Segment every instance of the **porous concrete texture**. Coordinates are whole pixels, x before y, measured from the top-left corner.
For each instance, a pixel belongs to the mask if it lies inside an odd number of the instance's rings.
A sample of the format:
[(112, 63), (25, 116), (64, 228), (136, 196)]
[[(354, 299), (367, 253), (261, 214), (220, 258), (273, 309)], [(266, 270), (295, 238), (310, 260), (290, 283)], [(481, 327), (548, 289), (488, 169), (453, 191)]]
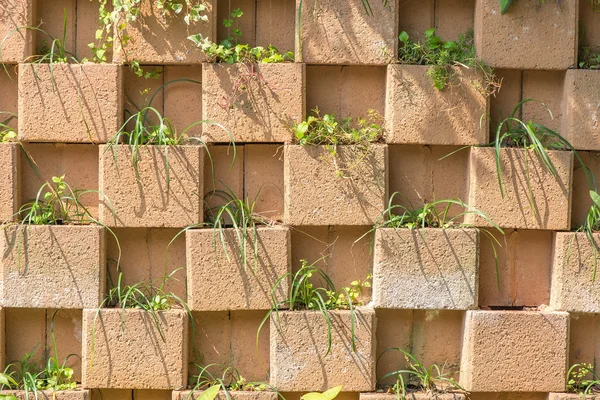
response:
[(388, 150), (386, 145), (372, 144), (367, 147), (355, 145), (345, 146), (337, 146), (335, 156), (324, 146), (310, 146), (286, 145), (284, 151), (284, 223), (292, 225), (372, 225), (380, 216), (385, 206), (387, 195), (388, 169)]
[[(236, 400), (276, 400), (278, 397), (278, 393), (271, 391), (229, 391), (227, 393), (220, 391), (215, 398), (217, 400), (227, 400), (231, 399)], [(187, 390), (183, 391), (172, 391), (172, 400), (198, 400), (204, 390), (190, 391), (192, 390)]]
[(555, 392), (564, 390), (566, 383), (569, 329), (569, 314), (564, 312), (508, 311), (467, 311), (464, 328), (459, 384), (467, 391), (482, 392)]
[[(283, 301), (288, 293), (288, 280), (284, 279), (279, 287), (273, 292), (274, 286), (279, 278), (291, 271), (290, 232), (288, 227), (257, 227), (257, 235), (251, 227), (244, 233), (242, 229), (228, 228), (221, 231), (213, 229), (193, 229), (186, 231), (186, 241), (188, 305), (192, 311), (255, 310), (269, 310), (272, 306), (272, 294), (279, 301)], [(246, 259), (244, 264), (244, 252)]]
[[(207, 6), (206, 14), (209, 21), (190, 22), (189, 26), (184, 22), (183, 15), (163, 15), (154, 2), (140, 2), (140, 10), (136, 21), (128, 23), (122, 20), (114, 25), (114, 34), (115, 40), (113, 62), (118, 63), (127, 63), (135, 60), (142, 64), (158, 65), (169, 64), (197, 64), (207, 61), (206, 57), (194, 44), (188, 37), (198, 33), (216, 42), (216, 0), (205, 0), (201, 2)], [(127, 24), (121, 32), (118, 27), (123, 23)], [(126, 43), (122, 42), (124, 37), (128, 37)]]
[(18, 132), (20, 140), (31, 142), (88, 143), (104, 143), (118, 131), (123, 121), (123, 86), (122, 67), (114, 64), (66, 64), (19, 64), (19, 128)]
[[(558, 230), (568, 230), (570, 226), (571, 195), (573, 170), (573, 153), (569, 151), (546, 151), (556, 171), (556, 175), (552, 174), (543, 163), (540, 157), (532, 150), (505, 148), (500, 149), (501, 180), (503, 187), (504, 197), (501, 193), (497, 177), (495, 147), (473, 147), (470, 151), (470, 188), (467, 204), (485, 213), (494, 222), (504, 228)], [(490, 226), (489, 222), (474, 214), (470, 214), (465, 217), (465, 222), (478, 226)]]
[(485, 144), (489, 142), (489, 125), (480, 121), (481, 116), (489, 113), (489, 97), (485, 92), (484, 83), (480, 73), (473, 68), (453, 67), (453, 74), (448, 86), (442, 90), (434, 88), (432, 78), (426, 74), (430, 66), (389, 64), (387, 68), (387, 79), (385, 116), (386, 126), (385, 140), (389, 144), (469, 145)]
[(0, 61), (9, 64), (22, 62), (33, 53), (33, 31), (24, 29), (17, 31), (16, 28), (34, 25), (34, 0), (3, 0), (0, 6), (0, 38), (2, 38), (2, 45), (0, 49)]
[(600, 89), (600, 71), (596, 70), (587, 70), (571, 69), (566, 71), (566, 76), (564, 85), (563, 108), (563, 130), (564, 136), (576, 150), (592, 150), (596, 151), (600, 150), (600, 128), (599, 124), (600, 114), (600, 95), (597, 94)]
[[(413, 392), (408, 392), (406, 397), (415, 400), (463, 400), (467, 397), (462, 393), (435, 393)], [(397, 394), (393, 393), (360, 393), (359, 400), (392, 400), (397, 399)]]
[(444, 309), (463, 310), (476, 308), (478, 304), (478, 264), (480, 233), (475, 229), (424, 229), (418, 230), (386, 228), (378, 228), (375, 233), (373, 257), (373, 308), (425, 309)]
[(50, 399), (55, 400), (86, 400), (91, 399), (91, 394), (89, 390), (79, 389), (75, 390), (59, 390), (55, 391), (51, 390), (40, 390), (35, 393), (29, 392), (27, 396), (24, 390), (2, 390), (2, 395), (9, 396), (15, 396), (19, 400), (46, 400)]
[(375, 371), (376, 325), (375, 310), (364, 307), (354, 309), (354, 335), (355, 351), (353, 351), (351, 343), (352, 320), (351, 311), (329, 310), (329, 316), (331, 323), (331, 348), (328, 355), (328, 325), (321, 311), (282, 311), (270, 315), (270, 384), (284, 392), (323, 391), (341, 384), (345, 392), (374, 391), (376, 381)]
[(593, 244), (585, 233), (554, 232), (554, 244), (550, 304), (553, 309), (564, 311), (586, 313), (600, 313), (600, 295), (598, 291), (600, 284), (600, 279), (594, 279), (600, 252), (595, 250), (600, 242), (600, 234), (596, 233), (592, 235)]
[(548, 400), (577, 400), (579, 399), (594, 400), (598, 397), (594, 394), (588, 395), (587, 396), (583, 396), (577, 393), (549, 393), (548, 396)]
[(179, 389), (187, 385), (188, 362), (187, 358), (189, 334), (188, 329), (188, 314), (182, 310), (158, 311), (154, 313), (136, 309), (85, 309), (83, 313), (83, 339), (82, 362), (83, 367), (82, 386), (87, 388), (128, 389)]
[[(291, 142), (293, 137), (290, 127), (304, 119), (305, 111), (305, 65), (300, 63), (251, 64), (220, 64), (204, 63), (202, 71), (202, 91), (203, 119), (211, 122), (203, 123), (203, 138), (208, 142), (229, 142), (233, 139), (236, 142)], [(217, 122), (226, 128), (228, 132), (213, 123)]]
[(398, 37), (398, 0), (392, 0), (387, 2), (375, 1), (370, 3), (372, 15), (368, 15), (361, 0), (351, 0), (344, 2), (333, 0), (296, 0), (297, 9), (302, 6), (298, 13), (299, 32), (296, 39), (296, 61), (312, 64), (372, 64), (376, 65), (387, 64), (397, 56)]
[(20, 174), (17, 173), (19, 163), (20, 149), (17, 143), (0, 143), (0, 165), (5, 166), (0, 174), (0, 186), (2, 189), (0, 192), (0, 223), (14, 220), (20, 206), (20, 188), (19, 182)]
[[(187, 66), (173, 65), (165, 66), (163, 76), (164, 82), (171, 82), (164, 89), (164, 116), (169, 119), (178, 132), (182, 133), (185, 129), (202, 120), (202, 65), (191, 65)], [(202, 128), (202, 124), (198, 123), (186, 131), (185, 135), (188, 137), (197, 137), (201, 136)], [(184, 80), (186, 79), (196, 81), (190, 82)]]
[(98, 147), (100, 153), (99, 184), (100, 191), (112, 202), (101, 201), (99, 205), (99, 220), (108, 226), (127, 227), (148, 227), (181, 228), (201, 222), (203, 217), (203, 207), (200, 195), (203, 191), (204, 147), (192, 145), (180, 146), (141, 146), (138, 151), (135, 164), (133, 158), (135, 151), (134, 147), (123, 145), (102, 146)]
[(577, 61), (578, 18), (579, 0), (574, 0), (567, 2), (545, 2), (541, 4), (536, 0), (514, 1), (505, 14), (501, 15), (499, 2), (495, 0), (476, 0), (474, 32), (475, 36), (475, 45), (478, 57), (494, 68), (564, 70), (575, 66)]
[(254, 208), (254, 212), (272, 220), (283, 221), (284, 205), (284, 173), (283, 150), (281, 146), (277, 144), (250, 144), (244, 146), (244, 188), (245, 194), (251, 201), (255, 202)]
[(102, 226), (77, 226), (73, 225), (55, 226), (15, 225), (0, 231), (0, 245), (2, 280), (0, 285), (2, 305), (6, 307), (29, 308), (66, 308), (77, 309), (98, 307), (104, 296), (106, 263), (105, 230)]

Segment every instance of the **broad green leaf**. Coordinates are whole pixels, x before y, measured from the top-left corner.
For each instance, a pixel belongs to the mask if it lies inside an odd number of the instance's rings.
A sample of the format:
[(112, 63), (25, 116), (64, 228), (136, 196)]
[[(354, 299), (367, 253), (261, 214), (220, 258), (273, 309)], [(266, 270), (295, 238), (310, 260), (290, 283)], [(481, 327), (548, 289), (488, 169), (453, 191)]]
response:
[(600, 208), (600, 196), (597, 192), (590, 190), (590, 196), (596, 206)]
[(500, 0), (500, 10), (501, 14), (504, 14), (511, 4), (513, 0)]
[(340, 385), (333, 388), (326, 390), (328, 391), (323, 392), (323, 394), (327, 400), (332, 400), (337, 397), (337, 396), (340, 392), (342, 389), (342, 385)]
[(221, 386), (222, 385), (218, 384), (212, 386), (203, 392), (201, 394), (197, 399), (198, 400), (213, 400), (217, 395)]
[(402, 31), (399, 36), (399, 40), (404, 43), (408, 42), (409, 38), (409, 36), (407, 32), (406, 31)]
[(322, 393), (312, 392), (313, 393), (308, 393), (302, 396), (301, 399), (302, 400), (327, 400), (327, 399)]

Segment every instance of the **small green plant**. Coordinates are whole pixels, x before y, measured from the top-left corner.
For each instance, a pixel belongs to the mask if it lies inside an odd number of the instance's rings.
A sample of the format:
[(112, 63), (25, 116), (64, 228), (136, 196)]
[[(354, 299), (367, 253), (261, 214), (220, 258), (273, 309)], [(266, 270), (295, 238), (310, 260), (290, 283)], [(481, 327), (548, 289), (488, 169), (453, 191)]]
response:
[(570, 367), (567, 373), (567, 392), (576, 393), (583, 397), (587, 396), (593, 393), (596, 393), (600, 391), (600, 376), (595, 372), (592, 364), (582, 363), (578, 363)]
[[(0, 375), (0, 390), (4, 389), (13, 390), (23, 390), (25, 393), (25, 398), (29, 399), (29, 393), (33, 394), (34, 398), (38, 400), (38, 391), (43, 390), (50, 390), (54, 392), (65, 390), (71, 390), (76, 388), (76, 383), (73, 379), (73, 369), (66, 366), (70, 359), (78, 356), (74, 354), (69, 354), (61, 364), (58, 358), (58, 353), (54, 328), (54, 323), (56, 315), (60, 310), (56, 310), (52, 316), (51, 321), (51, 334), (53, 349), (53, 356), (49, 358), (43, 367), (38, 366), (32, 359), (35, 352), (35, 349), (16, 362), (9, 364)], [(18, 398), (8, 394), (5, 399), (13, 400)]]
[(600, 51), (595, 51), (590, 47), (581, 47), (579, 51), (579, 55), (578, 66), (581, 69), (600, 69)]
[[(513, 0), (499, 0), (501, 14), (504, 14), (508, 9), (513, 2)], [(597, 0), (590, 0), (593, 8), (598, 7), (599, 4), (600, 6), (600, 2)], [(539, 4), (544, 4), (546, 0), (539, 0)], [(557, 4), (561, 4), (561, 0), (556, 0)]]
[(218, 364), (211, 364), (204, 366), (195, 364), (195, 366), (199, 372), (190, 378), (190, 384), (191, 390), (186, 399), (193, 399), (195, 392), (208, 387), (210, 388), (215, 387), (224, 392), (227, 399), (231, 399), (230, 391), (273, 391), (278, 393), (282, 400), (285, 400), (277, 390), (269, 384), (264, 382), (249, 382), (242, 376), (236, 368), (230, 366), (226, 366)]
[(4, 120), (0, 121), (0, 143), (13, 142), (17, 142), (18, 140), (17, 132), (12, 128), (8, 125), (12, 120), (17, 118), (16, 114), (11, 112), (0, 111), (0, 115), (4, 114), (8, 116)]
[[(273, 313), (278, 317), (278, 312), (287, 308), (291, 311), (306, 310), (313, 310), (320, 311), (327, 325), (328, 331), (328, 345), (325, 357), (330, 353), (332, 342), (332, 324), (329, 314), (329, 310), (351, 310), (351, 343), (352, 351), (356, 351), (354, 330), (356, 322), (355, 307), (362, 305), (360, 298), (363, 288), (370, 287), (371, 281), (370, 275), (363, 281), (355, 281), (349, 286), (338, 290), (326, 272), (315, 266), (316, 262), (309, 264), (304, 258), (301, 262), (301, 268), (295, 273), (287, 273), (279, 277), (271, 289), (272, 306), (263, 319), (258, 329), (256, 338), (257, 346), (260, 332), (263, 326)], [(279, 301), (276, 295), (281, 284), (291, 277), (291, 282), (286, 299)]]
[(481, 90), (488, 95), (494, 94), (500, 88), (500, 83), (496, 78), (492, 69), (476, 57), (474, 42), (473, 31), (469, 30), (466, 34), (460, 35), (458, 41), (445, 41), (435, 34), (435, 27), (425, 31), (425, 43), (415, 42), (409, 38), (408, 33), (404, 31), (400, 33), (399, 38), (401, 45), (399, 50), (398, 61), (402, 64), (431, 65), (426, 74), (433, 80), (433, 84), (436, 89), (442, 90), (450, 84), (454, 73), (453, 66), (458, 65), (469, 68), (474, 68), (483, 75), (483, 82)]
[(307, 393), (300, 397), (301, 400), (333, 400), (338, 396), (342, 389), (342, 384), (333, 388), (329, 389), (322, 393), (316, 392)]
[(403, 355), (408, 365), (408, 369), (403, 369), (391, 372), (380, 378), (382, 380), (392, 377), (396, 377), (396, 381), (390, 390), (397, 395), (398, 400), (407, 400), (407, 394), (410, 392), (424, 391), (433, 394), (442, 393), (459, 390), (460, 391), (465, 391), (451, 376), (454, 374), (445, 372), (445, 365), (441, 366), (434, 364), (427, 367), (414, 356), (406, 350), (399, 348), (388, 348), (378, 357), (377, 362), (388, 352), (397, 351)]

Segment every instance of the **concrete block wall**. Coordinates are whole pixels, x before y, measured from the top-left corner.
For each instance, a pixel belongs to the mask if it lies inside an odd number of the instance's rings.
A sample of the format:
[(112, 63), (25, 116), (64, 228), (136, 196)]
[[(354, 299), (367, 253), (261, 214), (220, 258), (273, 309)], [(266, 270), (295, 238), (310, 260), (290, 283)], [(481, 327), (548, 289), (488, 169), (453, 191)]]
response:
[[(0, 143), (0, 222), (10, 223), (21, 205), (35, 197), (42, 182), (62, 174), (73, 187), (103, 191), (113, 202), (116, 218), (94, 193), (81, 198), (84, 205), (119, 238), (119, 246), (103, 228), (70, 227), (57, 233), (46, 227), (30, 232), (26, 250), (15, 248), (14, 228), (0, 229), (0, 358), (5, 366), (35, 348), (34, 359), (42, 363), (50, 354), (52, 317), (59, 355), (79, 354), (69, 361), (84, 392), (61, 394), (62, 398), (115, 399), (184, 399), (188, 377), (196, 373), (194, 363), (232, 365), (248, 380), (271, 382), (288, 399), (343, 384), (342, 400), (375, 397), (379, 377), (407, 366), (404, 357), (391, 353), (375, 361), (389, 347), (405, 348), (425, 364), (446, 365), (474, 399), (509, 398), (564, 398), (567, 367), (581, 361), (600, 367), (600, 287), (590, 279), (592, 252), (584, 238), (575, 233), (591, 204), (585, 177), (571, 152), (550, 152), (558, 175), (548, 175), (533, 154), (503, 149), (505, 197), (499, 195), (492, 149), (476, 146), (441, 159), (462, 146), (485, 145), (493, 139), (497, 125), (520, 99), (536, 98), (552, 109), (553, 119), (540, 104), (526, 104), (520, 116), (557, 130), (574, 145), (590, 170), (600, 177), (600, 71), (576, 69), (579, 47), (600, 48), (600, 15), (587, 0), (515, 0), (509, 13), (501, 16), (497, 0), (387, 0), (370, 0), (374, 16), (365, 15), (361, 0), (209, 0), (209, 21), (200, 28), (154, 15), (151, 0), (143, 0), (142, 18), (129, 28), (130, 42), (110, 53), (108, 64), (90, 63), (35, 67), (26, 62), (48, 38), (26, 29), (7, 39), (0, 54), (7, 73), (0, 71), (0, 110), (19, 115), (11, 124), (23, 145)], [(282, 272), (299, 270), (302, 259), (316, 260), (339, 288), (374, 273), (373, 291), (366, 291), (356, 330), (357, 352), (350, 351), (347, 312), (334, 313), (332, 354), (324, 356), (324, 325), (320, 315), (286, 313), (279, 328), (271, 321), (255, 336), (268, 308), (269, 286)], [(235, 262), (220, 266), (208, 233), (195, 229), (170, 241), (183, 227), (204, 222), (204, 210), (218, 204), (218, 199), (201, 200), (202, 195), (227, 188), (257, 200), (255, 211), (280, 222), (281, 228), (261, 231), (264, 276), (245, 277)], [(495, 96), (485, 96), (473, 88), (477, 75), (457, 66), (460, 85), (441, 92), (434, 89), (424, 67), (393, 64), (401, 30), (418, 39), (432, 26), (444, 40), (454, 40), (468, 29), (474, 30), (477, 55), (494, 68), (503, 85)], [(372, 108), (385, 117), (386, 134), (350, 179), (337, 177), (322, 148), (297, 146), (286, 124), (304, 119), (316, 107), (339, 117), (359, 117)], [(475, 230), (456, 232), (431, 231), (425, 250), (417, 233), (379, 231), (372, 249), (368, 232), (394, 192), (401, 192), (415, 205), (455, 196), (489, 214), (506, 232), (497, 237), (497, 265), (491, 243)], [(226, 134), (205, 121), (187, 133), (207, 141), (211, 159), (200, 145), (169, 149), (171, 186), (165, 187), (164, 152), (144, 148), (139, 164), (142, 186), (129, 166), (132, 150), (122, 145), (106, 150), (106, 142), (149, 94), (168, 83), (151, 104), (180, 130), (195, 121), (208, 120), (223, 124), (235, 138), (236, 159)], [(38, 25), (55, 37), (63, 35), (63, 16), (66, 12), (66, 44), (78, 59), (88, 57), (98, 23), (97, 0), (0, 0), (0, 38), (20, 26)], [(295, 52), (297, 62), (258, 66), (263, 81), (248, 80), (241, 106), (229, 111), (220, 106), (245, 66), (212, 65), (186, 38), (191, 31), (222, 39), (229, 35), (222, 22), (238, 6), (245, 12), (240, 22), (243, 42)], [(108, 310), (95, 312), (115, 276), (114, 262), (120, 252), (125, 284), (160, 280), (166, 270), (175, 274), (166, 287), (191, 304), (192, 322), (180, 311), (163, 312), (159, 317), (166, 341), (154, 329), (155, 320), (136, 309), (124, 315)], [(159, 74), (153, 79), (138, 78), (127, 66), (133, 59)], [(339, 159), (356, 157), (356, 147), (340, 148)], [(25, 252), (32, 269), (19, 270), (20, 252)], [(532, 214), (528, 201), (531, 195), (540, 210)], [(477, 227), (486, 227), (485, 220), (467, 217)], [(524, 169), (532, 170), (533, 182), (524, 182)], [(490, 124), (481, 124), (481, 115), (489, 115)], [(236, 398), (261, 396), (242, 392)], [(170, 82), (181, 78), (201, 83)]]

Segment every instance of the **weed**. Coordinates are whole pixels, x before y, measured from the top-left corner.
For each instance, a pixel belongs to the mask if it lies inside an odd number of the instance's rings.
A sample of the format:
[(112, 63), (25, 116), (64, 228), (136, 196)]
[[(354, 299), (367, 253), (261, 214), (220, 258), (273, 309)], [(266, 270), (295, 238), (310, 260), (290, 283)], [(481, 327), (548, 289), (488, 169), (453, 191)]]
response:
[(377, 358), (377, 364), (382, 356), (391, 351), (397, 351), (403, 354), (408, 364), (408, 369), (403, 369), (391, 372), (379, 379), (382, 380), (391, 377), (396, 377), (396, 382), (392, 388), (392, 391), (397, 394), (398, 400), (407, 400), (407, 392), (425, 391), (432, 394), (448, 392), (454, 390), (465, 391), (451, 376), (452, 374), (445, 372), (445, 365), (441, 367), (435, 363), (427, 367), (409, 352), (400, 348), (388, 348)]
[(600, 51), (595, 51), (590, 47), (581, 47), (579, 53), (578, 67), (581, 69), (600, 69)]
[(0, 111), (0, 115), (5, 114), (9, 116), (0, 122), (0, 143), (13, 142), (18, 142), (17, 132), (12, 128), (8, 125), (12, 120), (17, 118), (17, 115), (11, 112)]
[(600, 391), (600, 376), (595, 372), (592, 364), (578, 363), (570, 367), (567, 373), (567, 392), (577, 393), (581, 396), (584, 397), (590, 394)]
[(231, 400), (230, 391), (274, 391), (284, 400), (284, 398), (274, 387), (267, 383), (263, 382), (248, 382), (239, 372), (236, 368), (230, 366), (226, 366), (218, 364), (210, 364), (206, 366), (194, 365), (200, 373), (190, 378), (190, 385), (192, 389), (186, 399), (193, 399), (194, 392), (209, 387), (217, 387), (224, 392), (226, 398)]
[(496, 78), (493, 70), (484, 63), (476, 58), (473, 31), (469, 30), (466, 34), (460, 35), (458, 41), (445, 41), (435, 34), (435, 27), (425, 31), (425, 43), (414, 42), (409, 37), (408, 33), (404, 31), (400, 33), (399, 38), (401, 45), (399, 52), (398, 61), (402, 64), (431, 65), (426, 74), (433, 80), (434, 87), (439, 90), (445, 89), (451, 82), (454, 72), (453, 67), (457, 65), (469, 68), (474, 68), (483, 75), (483, 84), (482, 91), (487, 95), (495, 94), (500, 87), (500, 82)]
[[(352, 351), (356, 351), (354, 331), (356, 322), (355, 307), (362, 305), (359, 298), (363, 288), (370, 287), (371, 281), (370, 274), (365, 281), (354, 281), (350, 286), (338, 290), (329, 276), (322, 270), (314, 265), (315, 263), (310, 264), (305, 260), (301, 260), (301, 268), (295, 273), (287, 273), (279, 277), (271, 289), (272, 306), (263, 319), (258, 329), (256, 339), (258, 345), (260, 330), (273, 313), (279, 318), (278, 312), (286, 308), (291, 311), (306, 310), (313, 310), (320, 311), (327, 325), (328, 345), (325, 357), (330, 353), (332, 342), (332, 323), (328, 311), (345, 309), (351, 311), (351, 339)], [(276, 299), (277, 290), (288, 278), (292, 278), (287, 299), (280, 301)]]

